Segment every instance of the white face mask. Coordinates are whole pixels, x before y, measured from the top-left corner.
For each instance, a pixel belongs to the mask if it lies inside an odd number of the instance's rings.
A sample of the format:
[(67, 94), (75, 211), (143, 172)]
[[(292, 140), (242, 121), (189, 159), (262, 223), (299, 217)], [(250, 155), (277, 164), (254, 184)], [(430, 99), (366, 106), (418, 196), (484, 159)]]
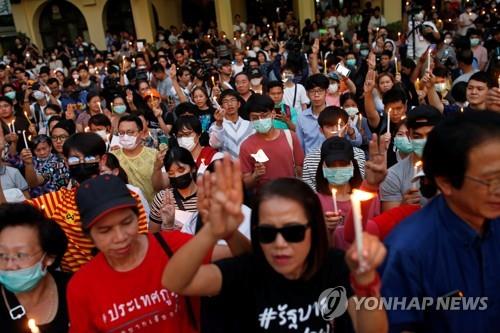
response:
[(440, 93), (446, 90), (446, 83), (444, 82), (442, 83), (438, 83), (434, 84), (435, 90)]
[(253, 46), (253, 51), (256, 52), (260, 51), (260, 47), (256, 46), (254, 48)]
[(99, 135), (105, 142), (108, 142), (109, 138), (109, 136), (106, 130), (101, 130), (94, 132)]
[(138, 144), (137, 142), (137, 138), (134, 136), (126, 135), (122, 135), (124, 136), (120, 136), (119, 141), (120, 145), (122, 146), (124, 150), (132, 150), (136, 148)]
[(338, 90), (338, 83), (333, 83), (329, 85), (328, 92), (332, 93), (336, 93)]
[(262, 78), (254, 78), (252, 79), (251, 80), (251, 85), (256, 86), (260, 85), (262, 80)]
[(41, 100), (45, 98), (45, 94), (42, 92), (37, 90), (33, 92), (33, 97), (37, 100)]
[(357, 107), (347, 107), (346, 106), (345, 111), (348, 113), (349, 117), (353, 118), (353, 117), (357, 115), (359, 111)]
[(195, 137), (189, 136), (185, 136), (187, 137), (181, 137), (177, 139), (179, 146), (186, 149), (190, 151), (192, 151), (196, 145), (194, 138)]

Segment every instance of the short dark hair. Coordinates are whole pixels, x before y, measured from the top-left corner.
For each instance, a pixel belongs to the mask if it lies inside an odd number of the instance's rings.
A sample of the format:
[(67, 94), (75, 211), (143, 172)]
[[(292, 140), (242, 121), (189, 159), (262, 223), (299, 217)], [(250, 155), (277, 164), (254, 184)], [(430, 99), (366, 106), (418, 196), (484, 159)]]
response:
[(282, 82), (280, 81), (274, 80), (276, 81), (270, 81), (267, 86), (267, 90), (268, 94), (269, 92), (272, 88), (280, 87), (283, 91), (284, 87), (284, 86)]
[(472, 65), (473, 61), (473, 53), (471, 49), (464, 49), (457, 53), (457, 61), (463, 63), (467, 65)]
[(98, 93), (94, 92), (90, 92), (89, 94), (88, 92), (87, 99), (87, 103), (91, 103), (90, 102), (94, 97), (98, 97), (100, 100), (100, 95)]
[(88, 126), (92, 125), (96, 126), (100, 126), (111, 127), (111, 122), (108, 117), (103, 114), (97, 114), (90, 117), (88, 122)]
[(37, 230), (39, 242), (42, 249), (48, 256), (55, 258), (54, 264), (48, 269), (52, 270), (58, 267), (67, 248), (68, 240), (62, 228), (53, 220), (48, 218), (42, 211), (31, 205), (26, 203), (6, 203), (0, 205), (0, 233), (6, 228), (10, 227), (23, 226), (35, 229)]
[(125, 115), (119, 118), (118, 126), (123, 122), (134, 122), (137, 126), (139, 131), (142, 131), (144, 128), (142, 120), (137, 116), (135, 115)]
[(386, 105), (390, 103), (393, 103), (401, 101), (405, 105), (407, 101), (407, 97), (406, 94), (403, 89), (402, 89), (398, 86), (393, 86), (393, 88), (392, 88), (383, 94), (383, 104)]
[(39, 71), (39, 75), (44, 74), (50, 74), (50, 70), (48, 66), (41, 66)]
[(11, 106), (13, 106), (13, 101), (9, 98), (5, 96), (0, 96), (0, 102), (5, 102), (9, 104)]
[(313, 89), (317, 87), (321, 88), (325, 90), (328, 89), (330, 83), (328, 78), (325, 75), (321, 74), (313, 74), (306, 79), (305, 85), (305, 89), (308, 91)]
[(76, 128), (75, 124), (72, 120), (62, 119), (53, 127), (52, 131), (53, 130), (56, 128), (60, 128), (66, 131), (70, 136), (74, 134), (76, 132)]
[[(315, 177), (316, 182), (316, 186), (317, 192), (327, 195), (331, 195), (328, 180), (324, 177), (322, 167), (325, 160), (321, 157), (318, 166)], [(363, 181), (363, 178), (360, 171), (359, 165), (356, 159), (352, 158), (351, 163), (353, 164), (354, 170), (353, 177), (349, 180), (349, 184), (352, 189), (360, 187)]]
[(61, 114), (62, 111), (61, 106), (60, 106), (56, 104), (49, 104), (45, 107), (52, 110), (54, 110), (57, 114)]
[(435, 67), (433, 70), (433, 75), (440, 77), (445, 77), (445, 79), (448, 75), (448, 69), (444, 67)]
[(249, 74), (247, 72), (243, 71), (241, 72), (240, 72), (234, 76), (234, 80), (236, 81), (239, 76), (243, 76), (243, 75), (247, 77), (248, 81), (250, 79), (249, 76)]
[(248, 100), (244, 107), (245, 112), (249, 115), (249, 114), (253, 112), (256, 113), (263, 113), (271, 111), (274, 109), (274, 103), (270, 97), (266, 95), (257, 94), (253, 94)]
[(165, 68), (159, 63), (155, 63), (155, 65), (154, 63), (151, 69), (152, 73), (154, 73), (165, 72)]
[(178, 132), (182, 130), (184, 128), (194, 131), (196, 134), (201, 135), (202, 131), (202, 126), (200, 121), (198, 117), (193, 115), (184, 115), (177, 118), (173, 131), (173, 134), (177, 136)]
[(462, 82), (458, 82), (452, 86), (451, 93), (452, 98), (457, 102), (464, 103), (466, 102), (467, 98), (466, 99), (467, 82), (466, 82), (460, 81)]
[(175, 107), (174, 112), (177, 117), (179, 117), (184, 115), (187, 113), (193, 114), (194, 115), (198, 113), (198, 109), (197, 108), (194, 104), (187, 102), (182, 102), (184, 103), (180, 103)]
[(302, 207), (307, 218), (311, 232), (311, 245), (309, 253), (306, 258), (305, 269), (301, 277), (304, 280), (309, 280), (317, 273), (324, 264), (327, 258), (328, 246), (328, 242), (326, 226), (319, 198), (311, 188), (300, 180), (293, 178), (280, 178), (267, 183), (259, 190), (255, 203), (255, 209), (252, 210), (251, 219), (251, 238), (254, 254), (262, 260), (266, 260), (263, 254), (256, 230), (259, 224), (259, 209), (262, 203), (269, 199), (276, 197), (285, 198), (294, 201)]
[(47, 84), (51, 84), (55, 83), (59, 85), (59, 83), (58, 79), (51, 77), (53, 78), (49, 78), (47, 81)]
[(493, 86), (493, 84), (490, 78), (486, 72), (481, 71), (474, 73), (469, 79), (468, 83), (473, 80), (484, 83), (489, 87), (487, 88), (492, 88)]
[(118, 159), (114, 154), (107, 152), (104, 156), (106, 157), (106, 161), (105, 166), (111, 169), (118, 169), (119, 171), (118, 175), (117, 176), (122, 179), (125, 184), (129, 183), (127, 174), (122, 167), (121, 167)]
[(340, 106), (343, 106), (345, 102), (349, 100), (353, 100), (356, 104), (357, 105), (358, 105), (358, 101), (355, 95), (349, 92), (348, 92), (341, 95), (340, 96)]
[(167, 172), (173, 164), (179, 162), (190, 166), (193, 173), (195, 174), (197, 169), (196, 163), (193, 158), (191, 152), (184, 148), (176, 146), (172, 146), (167, 152), (164, 159), (164, 166)]
[(180, 54), (184, 55), (184, 49), (180, 48), (181, 49), (176, 49), (174, 53), (174, 57), (176, 54)]
[(189, 72), (187, 73), (191, 74), (191, 72), (189, 68), (184, 66), (180, 67), (177, 71), (177, 75), (175, 76), (180, 77), (186, 72)]
[(454, 188), (459, 189), (463, 186), (465, 175), (469, 166), (469, 155), (471, 150), (490, 140), (500, 140), (500, 114), (492, 111), (483, 111), (479, 112), (473, 112), (457, 113), (451, 116), (447, 117), (430, 132), (428, 136), (423, 155), (424, 173), (433, 185), (437, 186), (435, 179), (438, 177), (442, 177), (449, 181)]
[(346, 111), (339, 107), (335, 106), (329, 106), (324, 109), (319, 115), (317, 120), (320, 127), (336, 125), (338, 122), (339, 118), (347, 124), (349, 120), (349, 117)]
[(86, 133), (76, 133), (72, 135), (64, 142), (63, 149), (63, 153), (66, 158), (70, 157), (69, 156), (70, 150), (75, 150), (81, 153), (85, 156), (103, 156), (106, 152), (106, 145), (104, 141), (100, 136), (96, 134), (91, 132)]
[(384, 50), (381, 55), (381, 56), (385, 56), (383, 55), (390, 57), (388, 58), (392, 58), (393, 54), (393, 51), (388, 50)]

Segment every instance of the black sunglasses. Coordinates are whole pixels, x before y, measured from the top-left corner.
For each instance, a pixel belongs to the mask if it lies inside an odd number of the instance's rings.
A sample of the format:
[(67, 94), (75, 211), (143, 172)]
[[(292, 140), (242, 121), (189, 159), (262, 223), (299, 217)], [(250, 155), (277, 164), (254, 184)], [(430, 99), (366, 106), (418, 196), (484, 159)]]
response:
[(309, 224), (298, 224), (294, 225), (291, 225), (280, 228), (278, 228), (267, 226), (260, 226), (256, 227), (256, 234), (259, 242), (264, 244), (268, 244), (274, 242), (278, 233), (282, 235), (282, 236), (287, 242), (294, 243), (302, 242), (304, 240), (306, 231), (309, 227)]

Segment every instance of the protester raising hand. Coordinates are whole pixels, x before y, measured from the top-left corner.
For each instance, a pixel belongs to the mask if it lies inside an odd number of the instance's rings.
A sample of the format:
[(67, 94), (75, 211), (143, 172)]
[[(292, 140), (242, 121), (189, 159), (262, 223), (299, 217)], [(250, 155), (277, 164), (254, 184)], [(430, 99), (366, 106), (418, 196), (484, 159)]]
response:
[(162, 222), (162, 228), (165, 229), (175, 229), (175, 200), (171, 191), (166, 191), (163, 200), (163, 204), (160, 210), (160, 214)]
[(370, 142), (369, 143), (369, 153), (370, 159), (366, 162), (365, 167), (365, 178), (368, 184), (374, 186), (378, 186), (385, 178), (387, 174), (387, 157), (388, 141), (381, 139), (379, 142), (377, 134), (373, 134)]

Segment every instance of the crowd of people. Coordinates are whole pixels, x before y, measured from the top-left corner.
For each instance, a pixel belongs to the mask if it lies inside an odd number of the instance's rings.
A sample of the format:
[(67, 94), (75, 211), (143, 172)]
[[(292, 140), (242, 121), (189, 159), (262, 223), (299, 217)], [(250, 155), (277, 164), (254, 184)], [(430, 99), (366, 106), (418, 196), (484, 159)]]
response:
[[(6, 52), (0, 65), (0, 324), (6, 332), (349, 332), (495, 332), (500, 322), (500, 192), (500, 32), (496, 0), (458, 2), (446, 0), (441, 8), (422, 8), (407, 1), (400, 32), (390, 28), (378, 7), (336, 9), (319, 0), (317, 17), (300, 25), (292, 11), (246, 23), (236, 14), (232, 33), (203, 25), (161, 28), (152, 44), (126, 33), (107, 34), (105, 51), (79, 37), (73, 41), (61, 39), (54, 48), (42, 50), (25, 38), (17, 38), (15, 48)], [(451, 311), (434, 307), (370, 308), (361, 298), (438, 299), (486, 298), (486, 309)], [(320, 297), (324, 290), (341, 286), (340, 303), (345, 312), (325, 319), (335, 300)]]

